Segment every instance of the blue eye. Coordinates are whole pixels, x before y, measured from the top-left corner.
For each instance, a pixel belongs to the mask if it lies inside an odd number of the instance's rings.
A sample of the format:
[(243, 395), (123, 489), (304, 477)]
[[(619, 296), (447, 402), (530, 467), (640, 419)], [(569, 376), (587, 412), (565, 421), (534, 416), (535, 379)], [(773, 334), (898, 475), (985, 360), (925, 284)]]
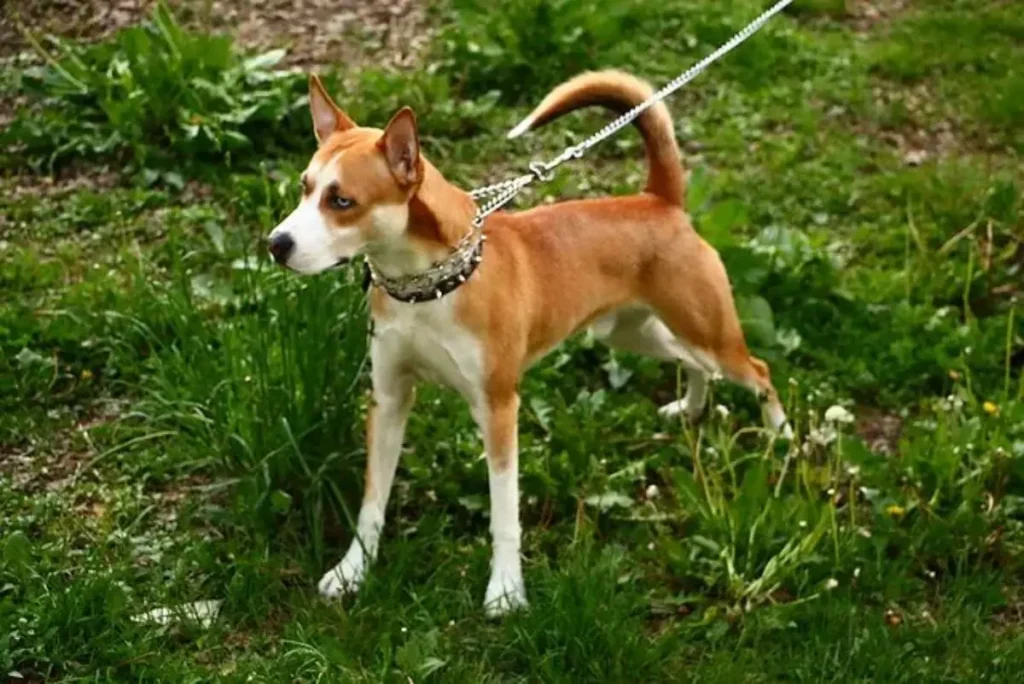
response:
[(356, 204), (354, 200), (337, 195), (335, 195), (329, 199), (329, 204), (332, 209), (344, 210), (352, 207)]

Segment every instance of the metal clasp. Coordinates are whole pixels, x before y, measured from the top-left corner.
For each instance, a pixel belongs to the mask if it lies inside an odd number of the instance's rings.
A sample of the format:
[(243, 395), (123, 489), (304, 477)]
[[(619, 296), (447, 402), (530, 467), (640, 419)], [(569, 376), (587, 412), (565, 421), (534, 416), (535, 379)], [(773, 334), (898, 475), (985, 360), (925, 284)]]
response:
[(553, 179), (554, 175), (544, 162), (538, 161), (532, 161), (529, 165), (529, 169), (536, 179), (543, 182), (549, 181)]

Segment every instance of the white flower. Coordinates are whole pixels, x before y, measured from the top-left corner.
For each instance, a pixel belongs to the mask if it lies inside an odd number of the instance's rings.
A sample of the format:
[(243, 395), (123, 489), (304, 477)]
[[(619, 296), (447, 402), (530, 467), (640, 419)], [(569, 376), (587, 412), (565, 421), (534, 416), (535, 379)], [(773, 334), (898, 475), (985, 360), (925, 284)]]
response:
[(829, 425), (812, 429), (808, 434), (808, 441), (819, 446), (827, 446), (836, 440), (837, 435), (835, 429)]
[(645, 492), (647, 499), (654, 499), (658, 497), (660, 492), (656, 484), (651, 484), (646, 488)]
[(833, 590), (839, 586), (839, 581), (834, 578), (830, 578), (826, 581), (824, 586), (826, 590)]
[(824, 418), (827, 423), (843, 423), (847, 424), (854, 422), (854, 417), (852, 413), (842, 406), (838, 405), (833, 405), (826, 410)]
[(729, 417), (730, 413), (727, 407), (721, 404), (715, 405), (715, 410), (722, 419), (726, 419)]
[(856, 567), (853, 574), (854, 578), (859, 578), (861, 571), (861, 567)]
[(949, 394), (945, 400), (940, 400), (940, 406), (945, 412), (958, 411), (962, 409), (965, 403), (962, 398), (953, 394)]

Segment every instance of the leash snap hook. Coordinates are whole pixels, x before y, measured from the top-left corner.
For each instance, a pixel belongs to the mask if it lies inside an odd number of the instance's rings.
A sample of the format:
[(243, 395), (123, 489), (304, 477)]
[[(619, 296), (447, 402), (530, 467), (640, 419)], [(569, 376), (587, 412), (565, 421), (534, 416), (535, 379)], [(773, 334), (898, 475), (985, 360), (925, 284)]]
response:
[(546, 164), (540, 161), (531, 161), (528, 167), (531, 173), (534, 175), (535, 179), (543, 182), (547, 182), (553, 179), (554, 175), (552, 171), (548, 169)]

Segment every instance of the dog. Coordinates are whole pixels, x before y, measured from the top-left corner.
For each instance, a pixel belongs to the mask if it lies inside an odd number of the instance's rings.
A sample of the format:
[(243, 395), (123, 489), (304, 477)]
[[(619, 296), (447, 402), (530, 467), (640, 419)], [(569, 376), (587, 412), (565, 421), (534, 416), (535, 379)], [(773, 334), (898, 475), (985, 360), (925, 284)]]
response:
[[(365, 488), (355, 538), (343, 559), (320, 579), (319, 592), (327, 598), (356, 591), (375, 558), (417, 379), (441, 382), (463, 395), (482, 434), (489, 474), (492, 565), (483, 605), (491, 617), (528, 605), (521, 569), (517, 438), (518, 386), (523, 371), (575, 332), (590, 326), (597, 338), (616, 348), (683, 364), (688, 386), (683, 398), (659, 409), (662, 415), (698, 420), (704, 410), (709, 377), (720, 375), (752, 390), (761, 398), (770, 428), (792, 434), (766, 364), (750, 355), (734, 305), (730, 284), (719, 254), (694, 231), (684, 207), (686, 178), (668, 109), (659, 102), (634, 121), (644, 139), (649, 172), (644, 192), (630, 196), (567, 201), (519, 212), (500, 212), (489, 216), (473, 243), (476, 204), (470, 195), (447, 181), (422, 154), (415, 115), (409, 107), (398, 111), (383, 130), (359, 126), (334, 103), (315, 74), (310, 76), (309, 98), (317, 149), (301, 177), (302, 200), (268, 236), (269, 252), (278, 263), (302, 274), (318, 273), (363, 255), (375, 278), (368, 294), (374, 329), (370, 345), (373, 402), (368, 413)], [(600, 105), (621, 113), (646, 100), (654, 92), (645, 81), (618, 71), (586, 72), (555, 88), (508, 136), (513, 138), (583, 106)], [(386, 287), (431, 271), (458, 256), (458, 272), (447, 273), (444, 288), (407, 298)]]

